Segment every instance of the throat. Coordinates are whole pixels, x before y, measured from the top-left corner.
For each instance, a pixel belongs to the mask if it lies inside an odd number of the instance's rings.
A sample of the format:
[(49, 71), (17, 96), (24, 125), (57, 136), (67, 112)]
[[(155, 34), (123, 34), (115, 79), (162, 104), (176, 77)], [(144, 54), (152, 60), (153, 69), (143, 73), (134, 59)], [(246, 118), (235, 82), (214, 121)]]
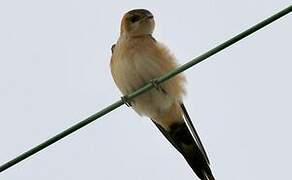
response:
[(145, 49), (152, 48), (156, 45), (156, 41), (151, 34), (144, 34), (146, 35), (132, 36), (120, 36), (119, 40), (119, 44), (126, 49), (132, 51), (141, 52), (141, 50), (147, 48)]
[(136, 41), (147, 39), (154, 39), (152, 35), (153, 34), (149, 34), (135, 35), (128, 35), (128, 34), (126, 35), (124, 34), (120, 36), (120, 39), (127, 41), (133, 41), (131, 40)]

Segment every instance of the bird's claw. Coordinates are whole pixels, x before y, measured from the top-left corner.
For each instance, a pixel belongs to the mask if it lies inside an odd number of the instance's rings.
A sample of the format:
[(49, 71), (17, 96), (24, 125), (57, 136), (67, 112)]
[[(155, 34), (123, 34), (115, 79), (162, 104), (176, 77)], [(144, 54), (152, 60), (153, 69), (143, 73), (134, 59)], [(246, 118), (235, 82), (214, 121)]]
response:
[(131, 107), (132, 106), (130, 100), (129, 100), (127, 95), (123, 96), (122, 95), (121, 99), (123, 103), (129, 107)]
[(150, 81), (155, 89), (159, 91), (165, 93), (163, 94), (167, 94), (167, 92), (161, 87), (162, 86), (158, 84), (158, 80), (157, 79), (153, 79)]

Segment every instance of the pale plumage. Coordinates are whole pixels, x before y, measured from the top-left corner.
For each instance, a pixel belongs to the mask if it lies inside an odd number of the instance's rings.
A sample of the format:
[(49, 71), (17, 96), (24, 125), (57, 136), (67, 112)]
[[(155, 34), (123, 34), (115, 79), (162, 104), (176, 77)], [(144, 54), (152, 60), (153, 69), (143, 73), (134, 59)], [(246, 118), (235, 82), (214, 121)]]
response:
[[(156, 43), (150, 36), (134, 38), (129, 38), (121, 36), (118, 41), (115, 47), (111, 62), (111, 71), (116, 84), (123, 94), (125, 95), (130, 93), (147, 83), (151, 80), (162, 75), (167, 72), (176, 67), (175, 59), (174, 58), (165, 47), (158, 43)], [(148, 116), (154, 119), (160, 114), (167, 110), (174, 102), (181, 101), (184, 91), (183, 85), (184, 79), (183, 75), (179, 75), (161, 85), (164, 90), (167, 91), (168, 95), (161, 93), (154, 89), (138, 97), (134, 100), (133, 107), (139, 114)], [(163, 123), (161, 123), (162, 127)]]
[[(169, 50), (165, 46), (158, 42), (151, 36), (155, 25), (153, 15), (147, 10), (139, 9), (130, 11), (124, 15), (121, 25), (121, 34), (116, 44), (112, 47), (111, 70), (113, 78), (117, 86), (124, 96), (128, 94), (154, 79), (177, 67), (174, 56), (170, 54)], [(138, 97), (131, 103), (132, 107), (138, 114), (147, 116), (153, 120), (156, 125), (166, 137), (182, 154), (199, 177), (204, 180), (212, 180), (214, 179), (208, 165), (208, 159), (201, 143), (193, 139), (199, 139), (196, 133), (192, 136), (187, 127), (184, 120), (190, 121), (186, 111), (182, 103), (182, 98), (185, 93), (184, 86), (185, 80), (184, 75), (180, 74), (163, 83), (160, 88), (164, 91), (153, 89)]]

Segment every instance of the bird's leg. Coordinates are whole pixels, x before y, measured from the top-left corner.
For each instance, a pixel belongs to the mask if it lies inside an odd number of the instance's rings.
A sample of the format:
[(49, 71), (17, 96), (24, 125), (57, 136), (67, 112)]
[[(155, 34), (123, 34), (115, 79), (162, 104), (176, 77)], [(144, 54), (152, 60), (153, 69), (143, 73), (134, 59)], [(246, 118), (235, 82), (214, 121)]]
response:
[(128, 106), (129, 107), (131, 107), (132, 106), (130, 100), (129, 100), (127, 95), (121, 97), (122, 102)]
[(167, 94), (167, 92), (160, 86), (162, 85), (159, 85), (157, 81), (159, 81), (157, 79), (153, 79), (149, 82), (151, 82), (155, 89), (165, 94)]

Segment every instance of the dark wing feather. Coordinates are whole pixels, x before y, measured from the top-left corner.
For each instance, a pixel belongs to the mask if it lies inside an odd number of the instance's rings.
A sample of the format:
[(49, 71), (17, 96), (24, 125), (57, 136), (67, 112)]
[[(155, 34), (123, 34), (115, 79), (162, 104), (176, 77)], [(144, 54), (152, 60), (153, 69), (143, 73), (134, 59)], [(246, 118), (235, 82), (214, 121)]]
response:
[(186, 110), (183, 104), (181, 104), (183, 115), (183, 121), (179, 121), (174, 123), (170, 125), (169, 129), (165, 129), (159, 124), (152, 120), (153, 122), (161, 132), (167, 139), (184, 157), (190, 166), (197, 175), (201, 180), (213, 180), (215, 179), (212, 174), (211, 170), (209, 166), (209, 161), (200, 139), (196, 131)]
[(176, 143), (170, 135), (168, 131), (167, 131), (160, 125), (153, 120), (152, 121), (160, 131), (171, 144), (182, 154), (184, 153), (182, 149), (180, 149), (182, 148), (178, 146), (177, 141)]
[(187, 111), (183, 103), (180, 104), (181, 107), (185, 118), (184, 118), (187, 125), (190, 131), (194, 137), (197, 144), (205, 158), (209, 165), (210, 163), (210, 162), (206, 152), (203, 145), (197, 132), (195, 128)]
[(111, 51), (113, 54), (116, 44), (113, 44), (111, 47)]

